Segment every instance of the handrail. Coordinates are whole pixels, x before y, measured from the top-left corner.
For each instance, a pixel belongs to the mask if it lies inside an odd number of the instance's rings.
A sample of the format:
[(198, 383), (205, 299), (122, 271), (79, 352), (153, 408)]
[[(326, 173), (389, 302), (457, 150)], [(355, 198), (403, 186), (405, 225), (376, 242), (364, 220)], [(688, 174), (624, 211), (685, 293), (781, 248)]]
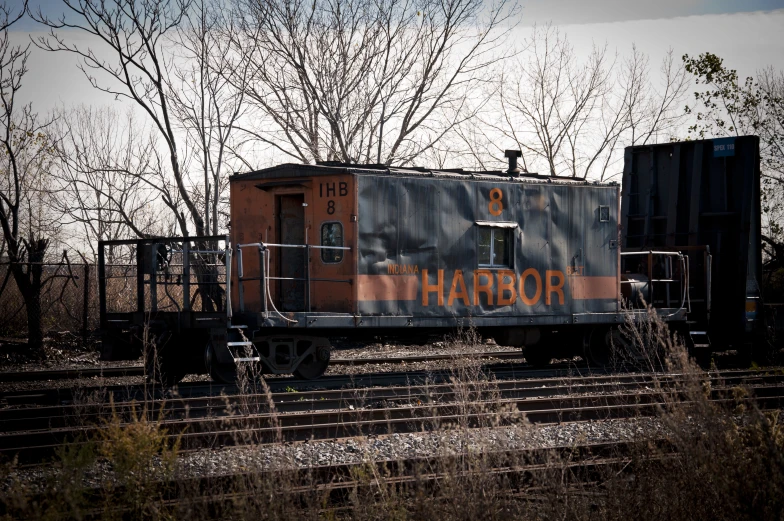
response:
[[(678, 282), (682, 283), (681, 302), (679, 308), (667, 317), (672, 316), (685, 309), (690, 313), (689, 268), (690, 270), (689, 258), (678, 251), (666, 251), (649, 250), (643, 251), (620, 252), (620, 256), (644, 256), (648, 257), (648, 292), (651, 306), (653, 302), (653, 283), (657, 282), (668, 284)], [(657, 279), (653, 278), (653, 268), (652, 261), (654, 255), (658, 255), (670, 257), (677, 257), (680, 262), (681, 268), (681, 281), (676, 281), (673, 279)], [(621, 284), (630, 284), (634, 281), (620, 281)], [(668, 270), (672, 270), (671, 263)]]
[(233, 313), (231, 302), (231, 258), (232, 254), (230, 242), (228, 237), (226, 237), (226, 249), (225, 253), (226, 273), (226, 288), (225, 292), (226, 296), (226, 306), (227, 318), (230, 324)]
[(648, 250), (644, 251), (637, 251), (621, 252), (620, 254), (621, 256), (642, 255), (659, 255), (678, 256), (682, 256), (682, 252), (672, 251), (663, 251)]
[[(198, 285), (225, 285), (226, 315), (230, 319), (232, 315), (231, 296), (231, 249), (229, 237), (225, 235), (204, 235), (184, 237), (149, 237), (133, 239), (98, 241), (99, 308), (102, 322), (107, 312), (105, 283), (109, 279), (127, 279), (136, 278), (136, 312), (146, 310), (156, 312), (158, 305), (159, 289), (166, 294), (167, 306), (175, 305), (177, 312), (191, 311), (191, 290), (194, 263), (191, 257), (192, 253), (199, 265), (214, 271), (215, 280), (197, 278)], [(136, 261), (133, 265), (126, 262), (107, 263), (105, 249), (119, 246), (129, 247)], [(181, 262), (166, 262), (163, 271), (157, 271), (155, 264), (159, 249), (165, 247), (168, 254), (183, 256)], [(170, 286), (182, 286), (182, 300), (169, 293)], [(124, 272), (121, 276), (107, 273), (107, 268), (118, 269)], [(224, 282), (220, 280), (224, 276), (220, 272), (221, 265), (226, 269)], [(149, 301), (145, 297), (146, 286), (150, 291)], [(219, 298), (215, 303), (220, 308), (223, 299)], [(177, 276), (177, 282), (170, 281), (169, 276)], [(227, 249), (221, 249), (219, 244), (225, 244)], [(212, 255), (216, 256), (215, 261), (210, 260)], [(220, 255), (225, 255), (221, 263)]]
[[(243, 281), (260, 280), (261, 299), (264, 305), (264, 315), (266, 319), (269, 304), (283, 320), (291, 321), (279, 312), (272, 301), (269, 285), (270, 280), (284, 280), (305, 282), (307, 291), (307, 312), (311, 308), (310, 289), (311, 282), (353, 283), (352, 279), (332, 279), (320, 278), (314, 279), (310, 277), (310, 271), (309, 252), (306, 256), (306, 278), (286, 277), (275, 277), (270, 275), (270, 261), (269, 252), (271, 247), (305, 249), (309, 251), (314, 248), (319, 250), (328, 249), (352, 251), (352, 247), (322, 246), (303, 244), (286, 244), (257, 242), (251, 243), (237, 244), (238, 295), (240, 304), (240, 310), (244, 312), (244, 300)], [(242, 256), (242, 248), (258, 247), (260, 258), (260, 276), (244, 278), (244, 262)]]
[(197, 241), (225, 241), (229, 242), (226, 235), (211, 235), (209, 236), (196, 236), (184, 237), (180, 236), (176, 237), (150, 237), (138, 239), (103, 240), (98, 241), (99, 245), (129, 245), (150, 243), (171, 242), (179, 242), (188, 241), (192, 242)]
[(349, 251), (353, 249), (350, 247), (325, 246), (311, 245), (299, 245), (285, 244), (265, 243), (261, 243), (267, 247), (281, 247), (298, 248), (302, 249), (306, 248), (311, 249), (330, 249), (345, 250)]

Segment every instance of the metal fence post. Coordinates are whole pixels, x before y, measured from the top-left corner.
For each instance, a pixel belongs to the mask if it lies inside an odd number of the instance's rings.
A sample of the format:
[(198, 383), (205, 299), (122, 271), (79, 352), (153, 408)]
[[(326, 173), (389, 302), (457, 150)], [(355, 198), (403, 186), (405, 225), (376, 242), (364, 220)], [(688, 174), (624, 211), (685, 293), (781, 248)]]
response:
[(143, 251), (144, 247), (144, 243), (140, 241), (136, 244), (137, 249), (136, 253), (137, 259), (137, 264), (136, 269), (137, 273), (137, 312), (141, 313), (145, 311), (145, 286), (144, 275), (145, 271), (144, 260), (144, 255)]
[(244, 276), (244, 267), (242, 251), (241, 245), (237, 244), (237, 271), (238, 285), (237, 292), (238, 290), (239, 312), (245, 312), (244, 295), (244, 286), (243, 282)]
[(260, 300), (260, 305), (264, 318), (267, 319), (267, 290), (266, 283), (267, 285), (266, 261), (269, 249), (259, 247), (259, 270), (260, 278), (259, 276)]
[[(152, 244), (150, 254), (151, 265), (150, 270), (150, 311), (154, 313), (158, 312), (157, 281), (157, 259), (159, 244)], [(202, 297), (202, 303), (204, 300)]]
[(83, 345), (86, 346), (88, 337), (89, 302), (90, 269), (90, 264), (83, 258), (85, 260), (84, 267), (83, 290), (83, 305), (82, 324), (83, 322), (82, 331), (82, 337)]
[(103, 241), (99, 241), (98, 248), (98, 281), (99, 301), (99, 323), (101, 328), (105, 328), (106, 324), (105, 322), (107, 310), (106, 305), (106, 286), (105, 259), (105, 246)]
[(189, 239), (184, 239), (182, 251), (183, 259), (183, 273), (182, 277), (183, 291), (183, 311), (190, 311), (190, 243)]
[(307, 300), (306, 310), (311, 313), (311, 294), (310, 267), (310, 245), (306, 245), (305, 252), (305, 286), (306, 284), (305, 292), (306, 302)]

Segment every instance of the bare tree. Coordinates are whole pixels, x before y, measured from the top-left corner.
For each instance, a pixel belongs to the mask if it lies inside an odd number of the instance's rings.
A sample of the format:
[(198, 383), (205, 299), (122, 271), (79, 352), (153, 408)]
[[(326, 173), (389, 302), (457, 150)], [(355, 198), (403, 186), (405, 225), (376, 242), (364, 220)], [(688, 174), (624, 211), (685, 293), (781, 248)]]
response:
[[(133, 0), (119, 0), (112, 2), (97, 2), (90, 0), (62, 0), (68, 11), (58, 19), (53, 19), (39, 11), (33, 15), (34, 19), (51, 28), (50, 36), (36, 39), (36, 44), (44, 50), (69, 52), (81, 58), (80, 67), (93, 87), (121, 99), (130, 101), (143, 110), (157, 129), (168, 154), (168, 166), (177, 189), (178, 199), (171, 199), (162, 194), (161, 199), (171, 211), (182, 234), (189, 237), (191, 224), (197, 235), (206, 235), (204, 216), (194, 201), (181, 160), (173, 115), (167, 90), (167, 82), (171, 59), (165, 52), (166, 37), (183, 21), (190, 6), (190, 0), (152, 0), (139, 3)], [(111, 58), (106, 59), (92, 48), (68, 42), (66, 37), (54, 31), (62, 29), (78, 30), (94, 37), (95, 43), (110, 52)]]
[[(145, 161), (155, 161), (154, 174), (108, 169), (102, 163), (87, 165), (92, 158), (85, 156), (75, 171), (131, 175), (130, 184), (139, 181), (138, 188), (155, 192), (157, 198), (167, 209), (182, 236), (203, 236), (219, 230), (217, 215), (221, 191), (225, 184), (222, 175), (229, 138), (235, 122), (241, 114), (241, 101), (227, 96), (226, 86), (220, 75), (212, 74), (210, 67), (224, 63), (228, 52), (212, 35), (217, 17), (204, 3), (195, 4), (190, 0), (118, 0), (111, 2), (96, 2), (92, 0), (63, 0), (67, 13), (54, 20), (39, 11), (32, 17), (51, 28), (50, 34), (35, 41), (44, 50), (71, 53), (81, 58), (80, 68), (94, 88), (132, 103), (146, 114), (157, 134), (157, 141), (165, 152), (161, 157), (149, 150), (150, 156)], [(199, 290), (205, 310), (212, 310), (222, 301), (222, 289), (215, 282), (216, 275), (214, 262), (196, 262), (191, 265), (199, 276)], [(93, 47), (84, 47), (67, 39), (68, 32), (58, 33), (60, 29), (78, 30), (93, 37)], [(201, 250), (215, 250), (215, 245), (200, 241), (196, 246)], [(138, 235), (144, 233), (142, 223), (133, 223), (132, 229)], [(122, 219), (130, 226), (132, 214), (125, 214)], [(195, 159), (201, 165), (192, 169)]]
[(503, 47), (517, 12), (516, 3), (506, 0), (426, 0), (422, 3), (405, 0), (235, 0), (235, 8), (238, 30), (228, 35), (241, 61), (250, 64), (251, 75), (243, 85), (248, 99), (260, 113), (259, 125), (243, 127), (254, 140), (268, 145), (274, 152), (301, 162), (330, 161), (408, 164), (430, 149), (461, 122), (471, 117), (483, 101), (471, 98), (477, 87), (487, 80), (488, 70), (507, 52)]
[[(0, 167), (0, 226), (4, 243), (3, 248), (9, 262), (9, 270), (24, 300), (27, 314), (28, 332), (28, 345), (35, 353), (43, 348), (43, 334), (41, 322), (41, 289), (45, 283), (42, 264), (50, 243), (53, 219), (48, 215), (45, 201), (46, 193), (41, 189), (45, 185), (44, 176), (48, 169), (50, 138), (46, 133), (48, 122), (41, 121), (30, 105), (20, 106), (17, 99), (27, 70), (29, 47), (15, 46), (10, 45), (8, 29), (16, 21), (20, 19), (21, 14), (14, 14), (6, 4), (1, 4), (0, 10), (0, 147), (3, 151)], [(4, 288), (8, 281), (7, 276), (0, 284)]]
[[(167, 80), (171, 108), (179, 126), (185, 135), (186, 145), (192, 152), (192, 160), (198, 164), (198, 170), (203, 173), (203, 188), (193, 195), (201, 199), (206, 230), (216, 236), (219, 232), (219, 207), (228, 203), (220, 198), (228, 188), (227, 164), (234, 153), (232, 138), (238, 124), (246, 110), (243, 85), (248, 74), (248, 64), (235, 61), (229, 42), (220, 36), (224, 30), (231, 31), (231, 20), (223, 14), (222, 4), (203, 0), (195, 0), (192, 10), (186, 16), (184, 23), (178, 26), (171, 39), (172, 48), (176, 50), (174, 62)], [(234, 78), (238, 89), (226, 79), (230, 76)]]
[(773, 299), (784, 300), (784, 72), (769, 67), (757, 73), (758, 88), (760, 103), (749, 107), (756, 113), (755, 119), (758, 123), (755, 129), (760, 138), (763, 223), (765, 228), (762, 238), (765, 257), (765, 267), (775, 281), (767, 281), (769, 288), (778, 290), (778, 295), (767, 295)]
[(175, 221), (167, 217), (159, 198), (176, 201), (178, 192), (166, 174), (165, 158), (161, 157), (157, 140), (153, 132), (138, 124), (132, 110), (124, 116), (110, 108), (75, 107), (58, 113), (54, 134), (62, 137), (53, 149), (58, 161), (53, 173), (56, 180), (56, 187), (51, 202), (63, 217), (63, 224), (81, 230), (80, 237), (84, 247), (94, 251), (96, 241), (155, 236), (173, 232)]
[(662, 87), (659, 91), (652, 86), (647, 57), (634, 46), (630, 56), (619, 63), (617, 57), (608, 55), (606, 47), (594, 47), (586, 58), (578, 56), (566, 36), (552, 26), (535, 28), (527, 51), (503, 77), (497, 106), (483, 122), (494, 137), (500, 135), (507, 141), (514, 141), (523, 152), (522, 165), (527, 169), (545, 168), (550, 175), (566, 175), (577, 178), (595, 178), (603, 180), (613, 173), (615, 163), (619, 161), (618, 146), (645, 143), (672, 130), (682, 117), (678, 107), (685, 94), (687, 83), (686, 73), (669, 52), (661, 65)]

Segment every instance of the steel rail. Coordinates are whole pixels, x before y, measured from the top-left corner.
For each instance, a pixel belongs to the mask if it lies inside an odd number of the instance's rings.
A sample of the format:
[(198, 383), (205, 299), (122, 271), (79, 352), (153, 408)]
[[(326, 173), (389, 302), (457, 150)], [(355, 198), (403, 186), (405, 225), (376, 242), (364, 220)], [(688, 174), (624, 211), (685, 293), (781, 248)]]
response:
[[(433, 381), (448, 381), (454, 373), (448, 370), (431, 371), (379, 372), (348, 375), (325, 375), (316, 380), (301, 380), (289, 376), (265, 378), (266, 383), (272, 391), (326, 389), (336, 389), (381, 386), (404, 385)], [(135, 399), (140, 401), (158, 397), (187, 397), (239, 393), (238, 385), (208, 382), (184, 382), (173, 388), (163, 388), (151, 383), (132, 385), (108, 385), (104, 383), (89, 386), (85, 385), (78, 388), (82, 397), (97, 394), (106, 396), (111, 395), (126, 400)], [(35, 389), (0, 391), (0, 401), (12, 406), (38, 404), (54, 404), (69, 403), (75, 401), (73, 389), (45, 387)], [(502, 363), (482, 364), (482, 370), (496, 378), (543, 378), (573, 376), (581, 371), (589, 371), (587, 367), (582, 368), (571, 366), (567, 368), (554, 366), (549, 369), (534, 369), (524, 364)], [(594, 371), (599, 374), (608, 374), (607, 371)]]
[[(466, 477), (479, 473), (483, 476), (504, 476), (510, 493), (519, 496), (521, 490), (535, 487), (539, 476), (557, 464), (559, 469), (573, 471), (567, 475), (570, 482), (579, 483), (583, 486), (600, 483), (596, 479), (600, 470), (610, 467), (623, 471), (627, 467), (638, 441), (617, 441), (536, 448), (523, 448), (486, 451), (479, 458), (466, 458), (466, 453), (413, 457), (279, 469), (265, 469), (178, 479), (174, 481), (160, 481), (161, 505), (171, 507), (199, 504), (217, 507), (222, 504), (231, 507), (233, 502), (257, 493), (255, 486), (283, 483), (293, 484), (279, 491), (293, 501), (309, 494), (319, 494), (325, 507), (333, 508), (345, 504), (350, 499), (349, 492), (370, 487), (383, 487), (414, 483), (427, 487), (437, 486), (443, 478)], [(649, 461), (677, 457), (675, 449), (669, 441), (658, 438), (646, 441), (646, 449), (656, 448), (657, 452)], [(87, 503), (107, 504), (106, 490), (98, 485), (82, 492)], [(120, 515), (125, 511), (121, 505), (128, 492), (123, 484), (114, 484), (111, 494), (119, 500), (107, 502), (116, 506), (110, 509)], [(106, 506), (86, 513), (87, 519), (104, 517), (107, 512)], [(183, 497), (182, 491), (197, 491), (195, 495)], [(33, 496), (30, 501), (42, 503), (43, 497)], [(357, 479), (361, 475), (376, 476), (368, 479)], [(478, 467), (472, 465), (476, 461), (482, 464)]]
[[(472, 427), (510, 425), (520, 421), (539, 424), (622, 418), (653, 415), (673, 404), (663, 401), (665, 396), (675, 399), (686, 398), (677, 392), (643, 392), (600, 395), (501, 399), (444, 404), (437, 403), (404, 407), (352, 410), (322, 411), (289, 414), (267, 413), (215, 418), (185, 419), (159, 422), (167, 437), (178, 440), (182, 450), (197, 450), (209, 447), (300, 441), (311, 439), (327, 439), (406, 432), (419, 432), (457, 425)], [(0, 456), (25, 462), (38, 461), (50, 456), (65, 443), (81, 443), (75, 439), (95, 439), (102, 427), (84, 427), (0, 434)], [(726, 404), (754, 404), (763, 409), (779, 409), (784, 403), (784, 385), (756, 386), (747, 386), (755, 398), (725, 398), (733, 395), (736, 387), (713, 388), (710, 392), (711, 401)]]
[[(92, 368), (73, 368), (26, 371), (0, 371), (0, 382), (12, 382), (46, 380), (91, 378), (96, 377), (117, 377), (144, 376), (144, 367), (140, 365), (128, 366)], [(417, 356), (361, 357), (348, 359), (344, 358), (335, 358), (330, 361), (331, 365), (343, 366), (364, 365), (388, 363), (413, 363), (467, 358), (474, 359), (488, 358), (509, 359), (523, 359), (522, 351), (495, 351), (478, 353), (450, 354), (424, 355)]]
[[(291, 391), (307, 391), (317, 389), (350, 389), (380, 386), (408, 386), (427, 383), (449, 382), (456, 374), (452, 369), (429, 371), (385, 372), (350, 375), (333, 375), (323, 376), (317, 380), (300, 380), (289, 377), (265, 378), (265, 382), (272, 392)], [(105, 397), (112, 396), (118, 401), (136, 400), (140, 402), (158, 398), (182, 398), (225, 394), (230, 395), (241, 393), (237, 385), (208, 382), (188, 382), (171, 389), (162, 388), (149, 383), (136, 385), (106, 385), (84, 386), (79, 388), (81, 396), (100, 395)], [(500, 380), (517, 379), (539, 379), (544, 386), (551, 378), (571, 379), (581, 379), (592, 377), (638, 378), (647, 374), (660, 376), (664, 373), (619, 372), (573, 365), (553, 365), (547, 369), (533, 369), (525, 364), (493, 363), (480, 367), (487, 376)], [(52, 404), (66, 404), (76, 402), (72, 388), (40, 388), (39, 389), (15, 390), (0, 393), (0, 401), (10, 406), (22, 406)], [(776, 367), (767, 369), (731, 370), (714, 371), (707, 373), (714, 377), (745, 376), (750, 378), (755, 375), (780, 372)]]
[[(643, 388), (653, 385), (660, 386), (661, 392), (671, 392), (684, 381), (681, 375), (630, 375), (626, 377), (618, 376), (573, 378), (565, 380), (549, 379), (543, 383), (537, 380), (509, 380), (383, 387), (363, 389), (324, 390), (303, 392), (259, 393), (182, 398), (155, 399), (142, 403), (136, 401), (93, 404), (82, 404), (0, 409), (0, 432), (28, 431), (67, 427), (75, 424), (82, 425), (97, 424), (111, 416), (125, 422), (133, 421), (141, 415), (155, 419), (174, 419), (216, 417), (253, 412), (257, 413), (270, 412), (270, 400), (277, 413), (307, 412), (350, 408), (376, 407), (385, 405), (454, 402), (459, 398), (457, 394), (468, 394), (478, 399), (488, 395), (500, 398), (536, 398), (584, 394), (607, 394)], [(729, 386), (747, 383), (751, 380), (744, 376), (711, 377), (711, 385)], [(784, 384), (784, 376), (772, 374), (755, 377), (753, 383), (758, 386)]]

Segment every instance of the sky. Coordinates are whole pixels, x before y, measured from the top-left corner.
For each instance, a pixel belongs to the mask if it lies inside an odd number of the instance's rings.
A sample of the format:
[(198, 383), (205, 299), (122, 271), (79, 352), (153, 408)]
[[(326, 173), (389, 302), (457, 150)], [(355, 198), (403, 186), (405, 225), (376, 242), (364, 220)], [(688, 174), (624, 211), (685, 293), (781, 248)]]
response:
[(784, 0), (657, 0), (653, 1), (629, 0), (525, 0), (521, 3), (523, 7), (523, 23), (534, 23), (549, 20), (558, 25), (572, 25), (605, 23), (644, 20), (659, 20), (690, 16), (698, 16), (774, 10), (784, 8)]
[[(540, 23), (547, 20), (559, 25), (570, 24), (586, 24), (644, 20), (664, 19), (687, 16), (698, 16), (714, 14), (729, 14), (759, 11), (767, 11), (784, 8), (784, 0), (603, 0), (520, 0), (520, 4), (523, 9), (523, 24)], [(34, 11), (40, 8), (43, 12), (55, 15), (61, 11), (61, 0), (28, 0)], [(28, 19), (20, 22), (19, 29), (30, 30), (35, 27), (35, 22)], [(12, 5), (17, 4), (21, 5), (23, 0), (7, 0)]]
[[(551, 23), (560, 26), (578, 50), (588, 50), (594, 44), (605, 45), (622, 56), (629, 52), (633, 43), (649, 56), (652, 68), (656, 66), (670, 47), (678, 57), (687, 53), (694, 56), (707, 51), (722, 56), (729, 67), (737, 69), (742, 78), (766, 66), (784, 69), (784, 0), (645, 0), (521, 0), (522, 14), (515, 38), (521, 41), (529, 34), (533, 25)], [(64, 53), (48, 53), (33, 47), (26, 80), (25, 101), (33, 102), (38, 112), (46, 112), (59, 106), (77, 104), (112, 104), (113, 98), (92, 89), (76, 66), (76, 59)], [(31, 37), (43, 35), (41, 27), (27, 17), (13, 27), (13, 41), (20, 43), (29, 42)], [(56, 16), (62, 10), (60, 0), (31, 0), (31, 6)], [(72, 35), (83, 44), (89, 43), (82, 35)], [(11, 0), (11, 5), (22, 0)]]
[[(568, 36), (578, 54), (587, 55), (593, 45), (606, 46), (621, 57), (628, 54), (633, 44), (649, 56), (652, 72), (656, 71), (661, 60), (670, 47), (678, 58), (685, 54), (696, 56), (704, 52), (711, 52), (723, 58), (728, 67), (737, 69), (742, 78), (768, 66), (784, 71), (784, 0), (653, 0), (521, 0), (522, 16), (513, 37), (519, 43), (531, 34), (532, 25), (552, 23)], [(21, 101), (33, 103), (34, 111), (44, 114), (57, 108), (81, 104), (92, 105), (110, 105), (116, 108), (123, 108), (111, 96), (93, 89), (77, 66), (77, 60), (70, 54), (45, 52), (31, 45), (31, 53)], [(30, 39), (46, 35), (46, 31), (29, 19), (24, 19), (12, 28), (12, 41), (23, 45), (30, 44)], [(63, 0), (30, 0), (33, 7), (40, 4), (44, 11), (55, 16)], [(91, 43), (84, 35), (75, 33), (68, 36), (69, 41), (85, 46)], [(12, 3), (19, 0), (5, 0)]]

